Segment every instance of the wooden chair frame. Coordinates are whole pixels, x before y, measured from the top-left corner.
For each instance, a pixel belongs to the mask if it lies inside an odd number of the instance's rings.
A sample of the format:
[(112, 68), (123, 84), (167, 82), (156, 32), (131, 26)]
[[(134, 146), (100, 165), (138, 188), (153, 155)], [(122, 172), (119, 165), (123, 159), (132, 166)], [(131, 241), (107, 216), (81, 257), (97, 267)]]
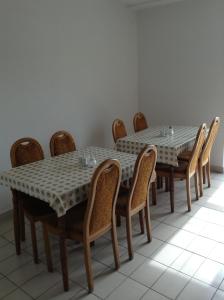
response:
[[(64, 289), (66, 292), (69, 288), (68, 271), (67, 261), (66, 244), (65, 245), (66, 239), (70, 239), (79, 241), (83, 243), (84, 249), (84, 255), (87, 278), (88, 284), (89, 292), (92, 292), (94, 288), (93, 277), (93, 273), (91, 263), (91, 248), (90, 250), (91, 243), (110, 230), (111, 230), (114, 257), (115, 261), (115, 268), (118, 269), (120, 265), (116, 226), (115, 208), (121, 179), (121, 171), (120, 164), (117, 160), (113, 159), (108, 159), (101, 164), (95, 171), (92, 178), (90, 190), (89, 197), (85, 211), (83, 223), (82, 228), (83, 228), (82, 233), (74, 231), (72, 232), (68, 232), (65, 224), (64, 228), (59, 225), (58, 227), (53, 227), (49, 224), (47, 222), (43, 222), (43, 226), (45, 235), (45, 247), (47, 259), (48, 270), (53, 271), (51, 253), (49, 242), (48, 234), (51, 233), (59, 236), (60, 252), (63, 279)], [(110, 224), (96, 232), (91, 235), (90, 228), (90, 223), (95, 202), (96, 191), (98, 184), (98, 180), (104, 171), (105, 173), (110, 172), (110, 169), (115, 167), (118, 171), (118, 175), (115, 190), (113, 197), (112, 212)], [(66, 221), (66, 215), (65, 217), (65, 223)]]
[[(75, 151), (76, 149), (76, 147), (75, 142), (73, 137), (69, 132), (62, 130), (60, 131), (58, 131), (53, 134), (50, 140), (50, 150), (51, 156), (56, 156), (62, 154), (67, 153), (71, 151)], [(63, 136), (68, 138), (69, 141), (71, 145), (71, 149), (68, 150), (64, 149), (58, 154), (56, 152), (55, 145), (56, 139), (60, 138), (58, 137), (63, 137)]]
[[(18, 256), (21, 252), (20, 240), (23, 241), (25, 240), (25, 227), (24, 214), (30, 222), (31, 231), (31, 235), (33, 254), (34, 261), (36, 264), (39, 263), (37, 243), (35, 223), (41, 221), (45, 217), (49, 216), (51, 210), (50, 206), (49, 209), (46, 204), (40, 200), (34, 199), (23, 193), (13, 189), (12, 188), (13, 202), (14, 230), (16, 249)], [(41, 146), (38, 141), (29, 137), (25, 137), (27, 138), (22, 138), (18, 140), (13, 144), (11, 148), (10, 153), (11, 164), (13, 168), (24, 164), (33, 162), (44, 159), (44, 155), (43, 150)], [(25, 148), (33, 144), (38, 154), (38, 158), (29, 159), (27, 162), (21, 163), (18, 160), (17, 154), (16, 153), (20, 146)], [(35, 202), (41, 210), (42, 214), (38, 216), (39, 215), (33, 215), (31, 211), (24, 205), (25, 198), (29, 198), (30, 200)], [(46, 214), (43, 215), (43, 211), (45, 211), (45, 205), (46, 207)]]
[(186, 161), (186, 166), (187, 167), (182, 170), (181, 171), (179, 167), (175, 167), (167, 165), (157, 165), (156, 170), (158, 176), (168, 178), (170, 187), (169, 188), (170, 192), (171, 212), (174, 212), (174, 180), (175, 178), (180, 179), (184, 179), (186, 180), (187, 202), (188, 207), (188, 211), (191, 211), (191, 203), (190, 180), (193, 175), (195, 179), (195, 186), (196, 198), (198, 201), (199, 197), (198, 184), (198, 160), (201, 153), (205, 138), (206, 128), (206, 124), (202, 124), (199, 129), (197, 135), (196, 139), (191, 155), (190, 159), (187, 163)]
[[(145, 217), (147, 234), (148, 242), (152, 241), (151, 240), (151, 226), (150, 222), (149, 203), (149, 193), (151, 178), (155, 168), (157, 155), (157, 151), (155, 146), (148, 146), (143, 149), (138, 156), (135, 166), (132, 184), (130, 190), (128, 197), (127, 205), (125, 210), (119, 208), (117, 204), (116, 213), (118, 215), (126, 218), (126, 224), (127, 238), (129, 258), (130, 260), (133, 259), (132, 234), (131, 217), (137, 213), (139, 213), (140, 225), (141, 229), (141, 233), (144, 233), (144, 223), (143, 210), (145, 213)], [(146, 200), (138, 206), (134, 208), (132, 208), (133, 197), (137, 183), (140, 169), (143, 158), (151, 155), (154, 160), (149, 175), (148, 173), (147, 191), (147, 195), (145, 195)]]
[[(119, 119), (115, 119), (113, 122), (112, 127), (112, 133), (115, 144), (119, 138), (123, 138), (123, 137), (127, 136), (127, 132), (123, 121)], [(122, 134), (119, 133), (119, 127), (122, 131)]]
[(148, 128), (148, 124), (146, 119), (143, 113), (139, 112), (135, 114), (133, 120), (134, 131), (137, 132), (138, 132), (147, 128)]

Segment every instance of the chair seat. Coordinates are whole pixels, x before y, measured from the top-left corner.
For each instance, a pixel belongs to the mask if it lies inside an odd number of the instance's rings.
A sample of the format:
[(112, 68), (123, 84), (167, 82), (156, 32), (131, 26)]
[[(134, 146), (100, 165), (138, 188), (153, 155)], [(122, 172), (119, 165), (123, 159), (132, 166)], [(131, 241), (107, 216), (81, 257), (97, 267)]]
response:
[(183, 161), (189, 161), (191, 157), (192, 153), (192, 151), (184, 151), (178, 155), (178, 160)]
[(34, 197), (29, 196), (25, 196), (23, 199), (23, 206), (24, 212), (29, 218), (29, 215), (32, 219), (41, 220), (41, 219), (50, 215), (55, 214), (55, 211), (45, 202), (38, 199)]
[[(179, 165), (177, 167), (173, 167), (174, 174), (185, 174), (186, 171), (188, 166), (188, 163), (184, 161), (179, 161)], [(157, 164), (156, 167), (156, 172), (159, 172), (170, 174), (170, 169), (172, 168), (168, 165), (164, 164)]]

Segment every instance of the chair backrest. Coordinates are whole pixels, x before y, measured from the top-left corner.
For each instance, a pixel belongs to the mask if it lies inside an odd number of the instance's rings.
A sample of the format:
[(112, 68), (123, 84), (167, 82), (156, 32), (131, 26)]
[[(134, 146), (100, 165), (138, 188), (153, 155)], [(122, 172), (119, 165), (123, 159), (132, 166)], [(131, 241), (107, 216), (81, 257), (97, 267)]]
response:
[(153, 146), (148, 146), (143, 149), (139, 154), (135, 164), (135, 166), (132, 183), (130, 191), (129, 198), (128, 209), (134, 209), (144, 204), (148, 199), (151, 177), (155, 168), (157, 157), (157, 152), (156, 147), (152, 145)]
[(198, 161), (199, 157), (201, 154), (202, 148), (205, 141), (206, 135), (206, 125), (204, 122), (200, 127), (198, 131), (197, 135), (192, 152), (191, 157), (189, 161), (188, 167), (188, 171), (190, 175), (194, 174), (198, 165)]
[(100, 235), (101, 231), (103, 233), (108, 229), (109, 229), (115, 217), (115, 207), (117, 200), (118, 193), (120, 185), (121, 177), (121, 169), (119, 161), (114, 159), (108, 159), (99, 165), (95, 171), (92, 178), (89, 197), (86, 210), (84, 222), (84, 232), (88, 238), (89, 235)]
[(114, 142), (116, 143), (119, 138), (123, 138), (123, 137), (127, 136), (127, 132), (123, 121), (119, 119), (115, 119), (112, 125), (112, 131)]
[(54, 133), (51, 138), (50, 141), (50, 150), (51, 156), (55, 156), (63, 154), (77, 150), (76, 149), (76, 148), (74, 140), (71, 134), (65, 131), (59, 131), (55, 133)]
[(133, 120), (134, 131), (137, 132), (138, 132), (147, 128), (148, 128), (148, 125), (145, 117), (143, 113), (139, 112), (135, 114)]
[(32, 138), (26, 137), (28, 138), (23, 138), (16, 141), (12, 146), (10, 152), (11, 163), (12, 167), (16, 167), (30, 163), (44, 159), (44, 154), (41, 146), (38, 141)]
[(216, 137), (217, 136), (220, 125), (220, 119), (219, 117), (215, 117), (212, 122), (210, 127), (208, 135), (205, 142), (202, 150), (201, 157), (202, 162), (207, 162), (210, 158), (210, 154), (215, 141)]

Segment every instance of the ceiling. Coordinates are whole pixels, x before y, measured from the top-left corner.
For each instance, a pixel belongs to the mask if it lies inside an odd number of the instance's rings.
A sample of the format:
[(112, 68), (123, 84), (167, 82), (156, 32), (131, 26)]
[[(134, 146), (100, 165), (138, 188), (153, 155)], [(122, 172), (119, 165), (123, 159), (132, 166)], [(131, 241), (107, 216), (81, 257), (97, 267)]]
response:
[(159, 5), (164, 5), (176, 2), (182, 1), (184, 0), (121, 0), (123, 3), (132, 8), (137, 9), (141, 9), (147, 7), (151, 7)]

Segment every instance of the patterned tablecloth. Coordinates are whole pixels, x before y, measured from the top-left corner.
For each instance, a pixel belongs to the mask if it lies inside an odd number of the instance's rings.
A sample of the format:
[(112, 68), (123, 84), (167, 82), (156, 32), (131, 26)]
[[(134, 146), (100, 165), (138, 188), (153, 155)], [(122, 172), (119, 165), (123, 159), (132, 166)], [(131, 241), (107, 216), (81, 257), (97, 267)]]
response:
[(174, 166), (178, 166), (178, 161), (177, 157), (182, 151), (191, 149), (196, 138), (198, 127), (174, 126), (174, 134), (171, 136), (161, 136), (161, 132), (165, 129), (168, 129), (168, 126), (158, 126), (154, 127), (151, 127), (134, 134), (118, 140), (116, 144), (116, 150), (132, 154), (138, 154), (144, 146), (152, 144), (157, 146), (157, 155), (158, 153), (157, 162), (168, 164)]
[(95, 156), (98, 166), (104, 159), (112, 158), (120, 160), (122, 171), (122, 180), (127, 180), (132, 176), (136, 159), (136, 155), (129, 154), (115, 151), (115, 150), (96, 147), (87, 147), (87, 148), (55, 157), (50, 158), (15, 168), (0, 174), (0, 184), (17, 190), (47, 202), (56, 212), (59, 217), (65, 215), (66, 211), (87, 197), (90, 183), (93, 173), (96, 167), (92, 168), (82, 168), (79, 162), (79, 157), (85, 152), (87, 155), (91, 153)]

